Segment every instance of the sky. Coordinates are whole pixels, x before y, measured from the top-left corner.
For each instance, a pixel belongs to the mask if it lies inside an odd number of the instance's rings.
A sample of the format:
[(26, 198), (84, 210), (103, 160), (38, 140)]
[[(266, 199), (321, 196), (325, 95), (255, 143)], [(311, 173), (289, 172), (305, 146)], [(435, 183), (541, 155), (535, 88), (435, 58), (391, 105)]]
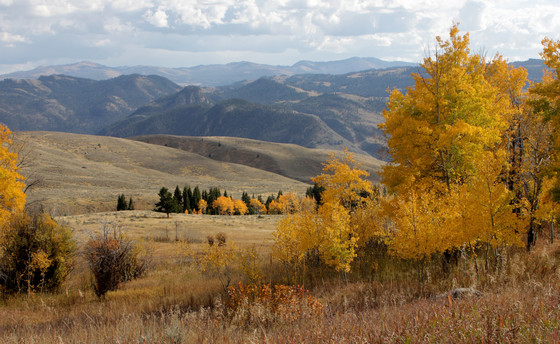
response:
[(31, 69), (40, 65), (68, 64), (83, 61), (91, 61), (111, 66), (152, 65), (170, 67), (187, 67), (199, 65), (245, 61), (277, 65), (291, 65), (301, 60), (322, 61), (338, 60), (356, 56), (415, 62), (419, 62), (433, 49), (436, 36), (447, 37), (452, 24), (457, 22), (462, 33), (469, 31), (472, 51), (483, 51), (489, 56), (499, 53), (510, 61), (538, 58), (542, 47), (540, 42), (545, 36), (556, 40), (560, 39), (560, 0), (500, 0), (496, 1), (458, 0), (190, 0), (0, 0), (0, 73)]

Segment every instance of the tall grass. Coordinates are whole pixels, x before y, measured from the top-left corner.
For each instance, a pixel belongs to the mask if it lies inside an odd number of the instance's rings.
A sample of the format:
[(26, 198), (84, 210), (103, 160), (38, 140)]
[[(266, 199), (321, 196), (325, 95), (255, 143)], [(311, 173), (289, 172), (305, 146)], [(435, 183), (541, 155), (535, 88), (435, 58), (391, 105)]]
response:
[[(378, 270), (364, 280), (356, 276), (341, 276), (325, 270), (314, 277), (314, 282), (299, 290), (321, 306), (312, 307), (307, 298), (287, 296), (280, 302), (257, 289), (243, 295), (253, 295), (235, 303), (224, 293), (218, 280), (202, 274), (187, 260), (162, 261), (143, 278), (126, 283), (121, 290), (108, 293), (105, 300), (99, 300), (87, 286), (87, 272), (78, 269), (80, 275), (75, 275), (63, 293), (8, 297), (0, 302), (0, 342), (5, 343), (302, 343), (508, 343), (558, 343), (560, 339), (560, 246), (543, 245), (530, 253), (512, 250), (505, 254), (500, 268), (477, 272), (472, 257), (459, 262), (450, 272), (443, 273), (437, 260), (425, 266), (425, 279), (419, 283), (414, 265), (410, 262), (379, 262)], [(281, 266), (264, 262), (263, 269), (269, 269), (264, 281), (282, 284)], [(470, 287), (482, 292), (482, 296), (468, 295), (462, 298), (454, 298), (447, 292), (456, 287)], [(292, 287), (279, 287), (289, 296)]]

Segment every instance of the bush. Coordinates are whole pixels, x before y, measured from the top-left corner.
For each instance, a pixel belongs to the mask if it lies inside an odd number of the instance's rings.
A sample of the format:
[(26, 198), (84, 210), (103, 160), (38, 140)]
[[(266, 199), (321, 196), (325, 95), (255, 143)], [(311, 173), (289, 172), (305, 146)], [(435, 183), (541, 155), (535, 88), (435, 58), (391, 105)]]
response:
[(44, 213), (32, 215), (25, 213), (20, 213), (13, 216), (9, 222), (1, 229), (0, 238), (0, 285), (4, 292), (12, 293), (16, 292), (53, 291), (60, 287), (67, 277), (73, 265), (73, 255), (75, 251), (75, 244), (69, 229), (59, 225), (48, 215)]
[(123, 235), (120, 227), (110, 224), (105, 224), (101, 234), (88, 241), (85, 248), (85, 255), (93, 276), (93, 287), (95, 292), (98, 297), (102, 297), (109, 291), (118, 289), (120, 283), (136, 279), (146, 272), (148, 261), (147, 256), (141, 254), (141, 248)]

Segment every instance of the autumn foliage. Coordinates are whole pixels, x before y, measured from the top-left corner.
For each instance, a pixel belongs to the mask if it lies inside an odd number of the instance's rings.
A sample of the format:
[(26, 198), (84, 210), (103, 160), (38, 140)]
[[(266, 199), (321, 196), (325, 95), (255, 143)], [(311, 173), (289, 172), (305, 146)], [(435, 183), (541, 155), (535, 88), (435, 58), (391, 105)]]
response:
[(24, 185), (23, 181), (25, 179), (18, 173), (17, 154), (9, 150), (12, 143), (10, 136), (11, 132), (7, 127), (0, 125), (0, 212), (0, 225), (9, 219), (12, 214), (22, 211), (25, 204), (26, 197), (23, 191)]

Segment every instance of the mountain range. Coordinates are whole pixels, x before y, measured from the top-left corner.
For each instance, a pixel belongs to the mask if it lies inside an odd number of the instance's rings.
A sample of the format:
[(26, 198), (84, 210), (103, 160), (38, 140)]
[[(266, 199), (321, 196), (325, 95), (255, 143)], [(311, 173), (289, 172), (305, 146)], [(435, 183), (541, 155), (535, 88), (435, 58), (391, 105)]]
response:
[[(306, 147), (338, 150), (346, 146), (352, 151), (371, 155), (385, 160), (386, 139), (376, 127), (383, 121), (382, 112), (388, 97), (388, 89), (404, 89), (413, 83), (411, 73), (419, 71), (418, 67), (395, 67), (384, 69), (373, 69), (343, 74), (318, 74), (278, 75), (243, 81), (220, 87), (181, 86), (161, 76), (124, 75), (106, 80), (95, 80), (61, 75), (41, 76), (37, 79), (6, 79), (0, 82), (0, 121), (14, 130), (47, 130), (124, 137), (158, 134), (189, 136), (226, 136), (273, 142), (290, 143)], [(527, 66), (530, 80), (539, 81), (539, 67), (542, 75), (542, 60), (530, 60), (518, 65)]]
[(87, 61), (67, 65), (41, 66), (29, 71), (22, 71), (0, 75), (0, 80), (5, 78), (22, 79), (36, 79), (42, 76), (59, 74), (96, 80), (103, 80), (129, 74), (152, 75), (162, 76), (180, 85), (191, 85), (216, 86), (225, 85), (245, 80), (253, 80), (265, 76), (307, 74), (343, 74), (362, 70), (391, 68), (399, 66), (413, 66), (417, 64), (397, 61), (386, 61), (371, 57), (367, 58), (354, 57), (345, 60), (321, 62), (301, 61), (291, 66), (281, 66), (261, 64), (246, 62), (237, 62), (225, 64), (203, 65), (191, 67), (185, 67), (171, 68), (151, 66), (131, 66), (111, 67)]
[(96, 133), (109, 123), (122, 118), (129, 114), (139, 107), (160, 97), (179, 91), (181, 87), (165, 78), (157, 76), (126, 75), (111, 79), (99, 81), (60, 75), (42, 76), (37, 79), (6, 79), (0, 82), (0, 121), (13, 130), (41, 130), (83, 133)]

